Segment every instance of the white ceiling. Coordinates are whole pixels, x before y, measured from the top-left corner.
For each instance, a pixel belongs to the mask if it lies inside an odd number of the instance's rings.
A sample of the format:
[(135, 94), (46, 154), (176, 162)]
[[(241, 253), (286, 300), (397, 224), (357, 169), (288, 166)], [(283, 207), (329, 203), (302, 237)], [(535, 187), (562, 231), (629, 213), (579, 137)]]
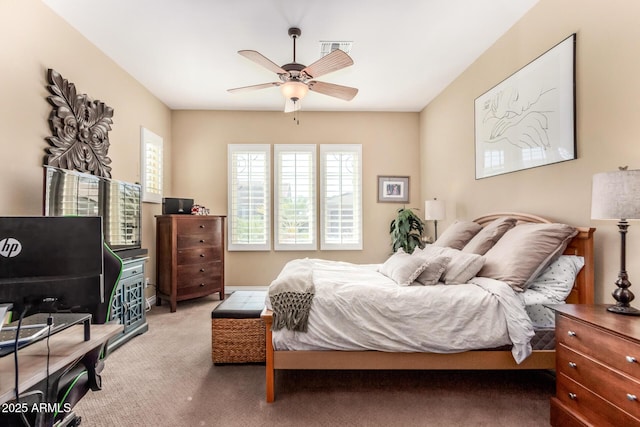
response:
[(320, 58), (320, 41), (353, 41), (353, 66), (318, 78), (318, 80), (359, 88), (359, 94), (350, 102), (311, 92), (302, 101), (303, 111), (420, 111), (531, 8), (538, 0), (262, 0), (42, 0), (52, 9), (172, 109), (259, 110), (283, 110), (285, 100), (277, 87), (233, 95), (226, 89), (276, 81), (275, 74), (237, 54), (242, 49), (256, 50), (279, 65), (292, 62), (293, 44), (287, 33), (289, 27), (299, 27), (303, 32), (296, 45), (296, 61), (308, 65)]

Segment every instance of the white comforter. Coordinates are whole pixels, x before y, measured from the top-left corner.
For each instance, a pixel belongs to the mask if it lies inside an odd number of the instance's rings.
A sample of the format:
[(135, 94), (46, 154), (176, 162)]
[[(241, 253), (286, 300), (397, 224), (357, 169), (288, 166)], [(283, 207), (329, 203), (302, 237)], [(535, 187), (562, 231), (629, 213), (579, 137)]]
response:
[(315, 293), (309, 317), (308, 332), (296, 332), (284, 329), (273, 332), (273, 345), (276, 350), (374, 350), (394, 352), (427, 352), (452, 353), (475, 349), (484, 349), (513, 344), (512, 352), (516, 362), (520, 363), (531, 354), (530, 340), (534, 333), (532, 324), (525, 310), (522, 298), (505, 283), (488, 278), (473, 278), (469, 284), (402, 287), (377, 271), (378, 264), (363, 265), (315, 259), (300, 259), (287, 262), (279, 276), (285, 275), (294, 268), (311, 267)]

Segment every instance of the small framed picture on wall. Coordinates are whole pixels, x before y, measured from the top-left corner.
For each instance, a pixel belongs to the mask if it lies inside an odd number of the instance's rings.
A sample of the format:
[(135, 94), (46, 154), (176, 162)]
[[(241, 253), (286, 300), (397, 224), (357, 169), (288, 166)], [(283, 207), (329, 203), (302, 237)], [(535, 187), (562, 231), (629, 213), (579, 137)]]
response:
[(378, 176), (378, 202), (384, 202), (409, 203), (409, 176)]

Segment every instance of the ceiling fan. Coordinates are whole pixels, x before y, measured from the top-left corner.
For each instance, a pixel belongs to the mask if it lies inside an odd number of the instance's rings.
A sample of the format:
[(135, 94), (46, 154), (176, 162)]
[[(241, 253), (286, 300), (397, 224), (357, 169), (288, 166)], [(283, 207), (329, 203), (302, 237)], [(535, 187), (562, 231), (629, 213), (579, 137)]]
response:
[(241, 50), (237, 53), (274, 72), (278, 75), (280, 81), (229, 89), (228, 92), (235, 93), (262, 89), (279, 86), (286, 99), (285, 112), (292, 112), (300, 109), (300, 100), (310, 91), (316, 92), (348, 101), (354, 98), (359, 90), (355, 88), (318, 81), (313, 79), (349, 66), (353, 65), (353, 61), (349, 55), (343, 51), (338, 49), (331, 52), (308, 66), (296, 62), (296, 40), (301, 34), (301, 29), (293, 27), (288, 29), (288, 34), (293, 40), (293, 62), (279, 66), (255, 50)]

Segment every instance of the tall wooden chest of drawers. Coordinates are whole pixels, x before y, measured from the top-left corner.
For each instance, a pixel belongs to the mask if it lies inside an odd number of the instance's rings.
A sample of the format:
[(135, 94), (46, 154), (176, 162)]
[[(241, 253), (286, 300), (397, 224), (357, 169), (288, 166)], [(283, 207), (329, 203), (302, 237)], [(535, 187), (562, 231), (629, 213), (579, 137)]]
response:
[(556, 396), (551, 399), (551, 409), (550, 418), (552, 426), (640, 426), (640, 317), (628, 316), (608, 312), (605, 305), (568, 305), (554, 306), (556, 313)]
[(177, 301), (200, 297), (214, 293), (219, 293), (220, 299), (224, 299), (224, 216), (182, 215), (158, 215), (156, 219), (156, 259), (157, 277), (156, 300), (159, 306), (162, 300), (169, 300), (171, 312), (176, 312)]

